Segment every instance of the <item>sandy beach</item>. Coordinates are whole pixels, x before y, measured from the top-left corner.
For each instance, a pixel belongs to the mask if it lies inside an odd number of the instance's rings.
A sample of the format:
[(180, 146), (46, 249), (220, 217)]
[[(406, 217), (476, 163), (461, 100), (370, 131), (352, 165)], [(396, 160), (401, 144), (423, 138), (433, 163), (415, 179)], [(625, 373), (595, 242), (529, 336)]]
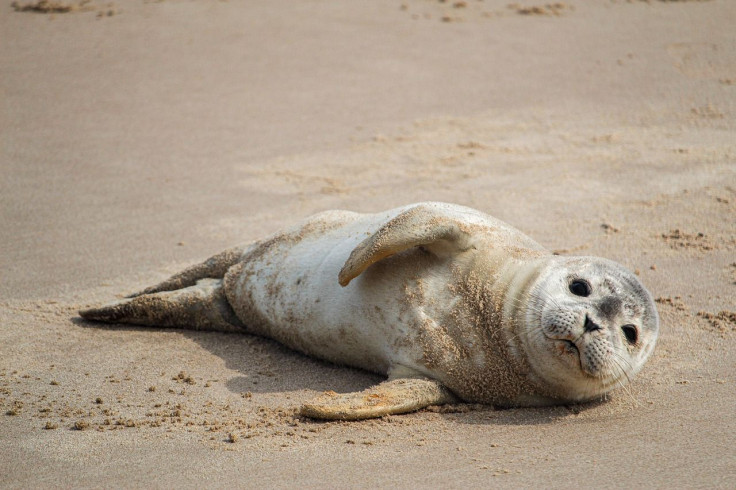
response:
[[(572, 0), (563, 3), (413, 0), (262, 2), (200, 0), (54, 2), (0, 1), (0, 479), (2, 488), (240, 488), (589, 487), (736, 488), (736, 36), (736, 1)], [(100, 325), (80, 320), (76, 311), (135, 292), (231, 246), (257, 240), (320, 210), (337, 209), (372, 212), (423, 200), (447, 201), (474, 207), (506, 221), (560, 255), (596, 255), (616, 260), (637, 274), (656, 299), (662, 330), (654, 356), (632, 384), (600, 402), (547, 408), (498, 410), (491, 406), (457, 405), (361, 422), (317, 422), (297, 416), (299, 405), (326, 390), (359, 391), (382, 379), (374, 374), (312, 360), (266, 339), (246, 335)]]

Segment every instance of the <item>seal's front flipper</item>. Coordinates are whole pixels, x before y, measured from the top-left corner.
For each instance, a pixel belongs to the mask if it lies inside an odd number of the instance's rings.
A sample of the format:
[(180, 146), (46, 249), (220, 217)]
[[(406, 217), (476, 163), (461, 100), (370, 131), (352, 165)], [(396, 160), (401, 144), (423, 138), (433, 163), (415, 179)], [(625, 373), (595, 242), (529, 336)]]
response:
[(438, 381), (426, 378), (402, 378), (388, 380), (361, 392), (338, 394), (331, 392), (325, 393), (313, 401), (302, 406), (300, 413), (304, 416), (316, 419), (333, 420), (356, 420), (380, 417), (386, 415), (407, 413), (421, 409), (431, 405), (438, 405), (456, 402), (455, 396)]
[(211, 330), (229, 332), (243, 332), (244, 327), (235, 314), (227, 300), (220, 279), (204, 279), (198, 281), (195, 285), (181, 289), (142, 295), (120, 301), (98, 308), (92, 308), (80, 311), (80, 316), (85, 319), (113, 323), (120, 323), (164, 327), (177, 327), (198, 330)]
[(447, 257), (473, 248), (473, 241), (467, 227), (455, 216), (440, 207), (430, 204), (420, 204), (401, 213), (385, 224), (372, 235), (368, 237), (355, 247), (339, 273), (338, 279), (341, 286), (346, 286), (371, 265), (387, 257), (415, 247), (422, 247), (429, 252), (439, 257)]

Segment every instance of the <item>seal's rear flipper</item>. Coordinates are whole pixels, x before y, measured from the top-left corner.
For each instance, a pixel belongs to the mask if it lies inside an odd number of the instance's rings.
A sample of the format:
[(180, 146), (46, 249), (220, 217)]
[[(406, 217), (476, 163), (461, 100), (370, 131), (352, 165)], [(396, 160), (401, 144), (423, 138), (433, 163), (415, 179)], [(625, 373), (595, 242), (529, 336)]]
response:
[(456, 402), (455, 396), (443, 385), (438, 381), (426, 378), (403, 378), (389, 380), (361, 392), (342, 394), (328, 392), (313, 401), (302, 406), (300, 413), (304, 416), (316, 419), (333, 420), (355, 420), (373, 418), (389, 415), (406, 413), (422, 409), (431, 405), (438, 405)]
[(132, 294), (127, 298), (132, 298), (148, 294), (166, 291), (172, 291), (195, 285), (200, 279), (211, 278), (222, 279), (229, 268), (241, 260), (244, 253), (248, 250), (247, 246), (231, 248), (213, 256), (201, 263), (190, 267), (174, 275), (168, 279), (156, 285), (147, 288), (137, 293)]
[(182, 289), (141, 295), (120, 301), (98, 308), (92, 308), (80, 311), (80, 316), (85, 319), (113, 323), (120, 323), (164, 327), (177, 327), (198, 330), (211, 330), (229, 332), (243, 332), (244, 327), (233, 311), (225, 296), (221, 279), (202, 279), (192, 286)]

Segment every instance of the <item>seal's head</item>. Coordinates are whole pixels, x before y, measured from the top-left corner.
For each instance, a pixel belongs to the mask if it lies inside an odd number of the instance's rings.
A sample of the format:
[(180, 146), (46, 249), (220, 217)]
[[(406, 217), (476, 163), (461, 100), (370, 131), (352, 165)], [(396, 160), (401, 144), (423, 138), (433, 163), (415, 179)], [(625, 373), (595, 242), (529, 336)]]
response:
[(548, 396), (571, 401), (589, 400), (604, 394), (617, 386), (624, 386), (640, 370), (654, 348), (658, 333), (658, 315), (651, 295), (633, 274), (615, 262), (593, 257), (554, 257), (541, 272), (529, 291), (529, 306), (525, 313), (526, 334), (523, 339), (528, 361), (535, 377), (551, 390)]

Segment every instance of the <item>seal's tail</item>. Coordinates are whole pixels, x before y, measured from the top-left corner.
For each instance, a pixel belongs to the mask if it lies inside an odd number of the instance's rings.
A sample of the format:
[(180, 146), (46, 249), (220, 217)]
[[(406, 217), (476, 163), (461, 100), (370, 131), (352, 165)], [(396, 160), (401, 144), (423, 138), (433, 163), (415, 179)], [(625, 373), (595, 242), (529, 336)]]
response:
[(177, 327), (198, 330), (212, 330), (230, 332), (242, 332), (245, 327), (236, 316), (225, 296), (222, 279), (201, 279), (194, 285), (172, 291), (145, 293), (97, 308), (92, 308), (79, 311), (80, 316), (85, 319), (110, 323), (121, 323), (162, 327)]

